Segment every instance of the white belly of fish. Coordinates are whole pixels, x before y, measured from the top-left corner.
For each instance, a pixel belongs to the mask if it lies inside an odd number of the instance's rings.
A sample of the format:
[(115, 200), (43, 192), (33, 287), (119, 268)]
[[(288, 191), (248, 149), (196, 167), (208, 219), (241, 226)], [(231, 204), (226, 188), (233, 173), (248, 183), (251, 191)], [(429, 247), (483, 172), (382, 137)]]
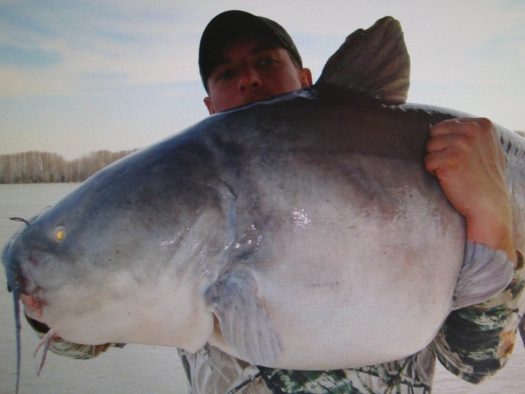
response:
[[(403, 249), (385, 239), (377, 238), (384, 229), (377, 229), (377, 234), (369, 229), (368, 233), (347, 242), (346, 252), (339, 249), (331, 255), (320, 255), (318, 246), (313, 239), (308, 244), (312, 246), (305, 252), (304, 258), (295, 262), (302, 269), (295, 271), (287, 271), (277, 264), (260, 283), (268, 312), (282, 339), (284, 351), (277, 365), (290, 369), (328, 369), (363, 366), (401, 359), (422, 349), (431, 342), (450, 311), (453, 293), (462, 260), (463, 247), (458, 241), (451, 247), (450, 242), (445, 251), (443, 243), (423, 247), (409, 240)], [(359, 248), (364, 244), (376, 245), (376, 249)]]
[[(344, 199), (321, 205), (315, 192), (301, 199), (302, 205), (283, 209), (279, 213), (280, 228), (264, 241), (272, 244), (272, 254), (265, 254), (270, 261), (260, 261), (253, 272), (262, 303), (281, 340), (282, 352), (277, 360), (267, 367), (305, 370), (335, 369), (371, 365), (401, 359), (421, 350), (432, 341), (451, 309), (452, 298), (464, 254), (464, 229), (461, 218), (441, 199), (435, 207), (415, 189), (408, 192), (400, 188), (399, 195), (393, 197), (404, 203), (391, 211), (355, 208)], [(242, 359), (253, 361), (221, 341), (212, 341), (215, 345)]]

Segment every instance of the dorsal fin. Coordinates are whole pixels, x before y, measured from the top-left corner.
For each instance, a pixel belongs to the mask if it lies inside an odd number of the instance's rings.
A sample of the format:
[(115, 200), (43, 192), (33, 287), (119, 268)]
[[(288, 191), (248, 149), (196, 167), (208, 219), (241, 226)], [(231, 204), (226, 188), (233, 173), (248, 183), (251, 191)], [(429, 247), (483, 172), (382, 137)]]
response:
[(373, 26), (366, 30), (360, 29), (348, 36), (342, 46), (330, 58), (324, 67), (321, 76), (315, 85), (321, 90), (325, 87), (330, 87), (342, 90), (361, 93), (391, 103), (400, 104), (406, 101), (409, 86), (410, 72), (410, 59), (406, 48), (400, 23), (394, 18), (387, 16), (377, 21)]

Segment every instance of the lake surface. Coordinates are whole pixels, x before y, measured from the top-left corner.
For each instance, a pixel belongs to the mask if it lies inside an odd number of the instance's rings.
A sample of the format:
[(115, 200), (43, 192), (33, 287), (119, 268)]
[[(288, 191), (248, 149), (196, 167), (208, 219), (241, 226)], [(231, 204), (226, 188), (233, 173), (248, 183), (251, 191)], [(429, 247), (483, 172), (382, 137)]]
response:
[[(40, 377), (35, 376), (39, 360), (32, 357), (39, 340), (24, 320), (22, 326), (22, 361), (21, 394), (176, 394), (187, 393), (184, 373), (175, 349), (171, 348), (133, 345), (128, 345), (122, 349), (111, 349), (97, 358), (90, 360), (72, 360), (49, 353), (46, 363)], [(7, 220), (11, 216), (30, 218), (46, 207), (53, 204), (77, 186), (73, 184), (36, 184), (32, 185), (0, 185), (0, 247), (4, 245), (13, 233), (23, 225)], [(494, 377), (480, 385), (474, 386), (462, 381), (439, 366), (436, 376), (433, 394), (492, 394), (496, 393), (515, 394), (525, 394), (525, 352), (520, 341), (514, 354), (506, 367)], [(16, 361), (13, 310), (10, 295), (0, 278), (0, 352), (2, 359), (0, 366), (0, 394), (14, 393)], [(0, 274), (4, 277), (3, 270)]]

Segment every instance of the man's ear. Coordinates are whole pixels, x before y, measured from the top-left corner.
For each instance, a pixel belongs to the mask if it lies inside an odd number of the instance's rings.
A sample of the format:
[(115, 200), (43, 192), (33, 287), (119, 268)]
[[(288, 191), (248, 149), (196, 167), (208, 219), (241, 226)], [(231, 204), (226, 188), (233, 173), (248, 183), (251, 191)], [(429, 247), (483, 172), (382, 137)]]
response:
[(208, 96), (203, 99), (204, 103), (207, 108), (210, 115), (215, 113), (216, 112), (209, 96)]
[(312, 79), (312, 74), (309, 68), (302, 68), (299, 72), (299, 76), (302, 88), (308, 87), (312, 85), (313, 84)]

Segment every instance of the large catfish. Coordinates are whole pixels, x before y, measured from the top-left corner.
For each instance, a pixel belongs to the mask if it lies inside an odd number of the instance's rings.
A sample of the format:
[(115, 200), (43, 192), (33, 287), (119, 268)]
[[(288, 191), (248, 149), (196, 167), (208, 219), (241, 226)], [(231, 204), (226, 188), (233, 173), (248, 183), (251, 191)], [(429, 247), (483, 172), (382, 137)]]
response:
[[(48, 325), (53, 333), (69, 341), (85, 344), (116, 342), (168, 345), (194, 351), (209, 343), (250, 363), (290, 369), (325, 369), (361, 366), (399, 359), (421, 350), (431, 342), (452, 309), (466, 302), (453, 297), (465, 252), (465, 230), (462, 217), (448, 204), (436, 180), (424, 170), (423, 160), (429, 125), (464, 114), (440, 108), (404, 104), (409, 82), (409, 61), (398, 21), (388, 17), (377, 22), (371, 29), (355, 31), (328, 62), (318, 82), (310, 88), (211, 116), (187, 130), (128, 157), (97, 173), (55, 206), (34, 219), (9, 242), (2, 256), (16, 306), (22, 296), (29, 316)], [(516, 246), (523, 249), (525, 204), (524, 138), (497, 126), (508, 163), (507, 175), (514, 213)], [(488, 288), (485, 299), (508, 284), (495, 275), (494, 285), (480, 279), (476, 287)]]

